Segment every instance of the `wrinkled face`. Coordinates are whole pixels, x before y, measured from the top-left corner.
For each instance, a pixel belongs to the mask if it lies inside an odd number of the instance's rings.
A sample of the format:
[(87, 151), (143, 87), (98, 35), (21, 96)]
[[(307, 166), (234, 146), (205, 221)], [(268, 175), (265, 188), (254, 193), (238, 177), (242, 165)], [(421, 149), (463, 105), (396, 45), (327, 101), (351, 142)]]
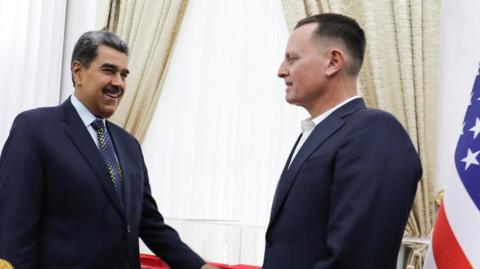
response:
[(328, 52), (326, 48), (322, 48), (321, 42), (312, 40), (312, 32), (317, 28), (317, 23), (310, 23), (297, 28), (291, 35), (288, 42), (285, 57), (278, 71), (278, 77), (285, 79), (286, 89), (286, 101), (291, 104), (299, 105), (308, 109), (314, 102), (321, 101), (322, 94), (324, 91), (326, 79), (325, 75), (325, 71), (330, 61), (327, 56)]
[(102, 45), (97, 48), (97, 57), (93, 60), (88, 68), (76, 60), (72, 65), (72, 71), (75, 82), (75, 95), (89, 110), (93, 114), (99, 118), (108, 118), (114, 113), (118, 106), (126, 88), (126, 78), (129, 72), (127, 68), (128, 60), (127, 55), (113, 48)]

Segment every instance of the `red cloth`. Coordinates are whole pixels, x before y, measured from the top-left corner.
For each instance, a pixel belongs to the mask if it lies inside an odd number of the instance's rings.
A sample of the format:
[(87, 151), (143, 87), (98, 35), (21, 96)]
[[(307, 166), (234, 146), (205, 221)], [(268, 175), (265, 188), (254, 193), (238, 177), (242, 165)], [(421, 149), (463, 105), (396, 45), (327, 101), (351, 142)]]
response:
[[(157, 257), (153, 255), (144, 254), (140, 254), (140, 258), (141, 266), (142, 269), (169, 269), (168, 265), (160, 259)], [(240, 265), (228, 265), (216, 263), (209, 263), (215, 266), (219, 267), (223, 269), (259, 269), (261, 268), (257, 266), (245, 265), (238, 264)]]
[(153, 255), (144, 254), (140, 254), (140, 257), (141, 269), (169, 269), (168, 265), (160, 259), (157, 257)]
[(210, 264), (219, 267), (223, 269), (261, 269), (261, 268), (257, 266), (245, 265), (240, 264), (236, 265), (229, 265), (214, 263), (208, 263)]

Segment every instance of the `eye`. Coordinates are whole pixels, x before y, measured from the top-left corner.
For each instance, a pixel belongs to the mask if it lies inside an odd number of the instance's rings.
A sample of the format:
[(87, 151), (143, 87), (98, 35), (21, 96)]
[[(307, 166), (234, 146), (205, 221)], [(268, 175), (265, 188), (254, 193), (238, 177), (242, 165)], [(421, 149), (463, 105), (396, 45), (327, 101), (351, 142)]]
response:
[(297, 60), (298, 60), (298, 57), (296, 56), (287, 56), (287, 59), (288, 63), (292, 64), (293, 63)]
[(108, 74), (110, 74), (114, 73), (113, 69), (108, 68), (104, 68), (103, 71), (104, 72)]

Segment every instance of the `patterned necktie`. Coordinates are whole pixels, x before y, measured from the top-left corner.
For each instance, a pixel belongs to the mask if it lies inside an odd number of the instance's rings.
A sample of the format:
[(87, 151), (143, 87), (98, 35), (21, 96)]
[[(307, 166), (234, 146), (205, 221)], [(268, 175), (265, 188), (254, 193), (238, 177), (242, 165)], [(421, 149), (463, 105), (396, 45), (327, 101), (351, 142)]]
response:
[(99, 150), (103, 158), (106, 163), (110, 177), (112, 181), (116, 191), (118, 192), (122, 179), (123, 178), (121, 169), (117, 159), (115, 156), (113, 145), (110, 138), (105, 126), (102, 120), (96, 118), (91, 124), (97, 133)]

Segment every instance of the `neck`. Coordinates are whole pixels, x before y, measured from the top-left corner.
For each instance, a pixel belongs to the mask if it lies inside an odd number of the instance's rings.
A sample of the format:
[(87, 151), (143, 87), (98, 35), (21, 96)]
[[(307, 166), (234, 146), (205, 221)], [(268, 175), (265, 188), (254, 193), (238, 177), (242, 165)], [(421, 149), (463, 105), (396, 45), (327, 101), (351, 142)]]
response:
[(348, 99), (358, 95), (357, 86), (357, 78), (352, 79), (344, 80), (340, 83), (336, 82), (328, 86), (328, 89), (323, 96), (320, 97), (317, 102), (314, 102), (307, 107), (305, 107), (312, 119), (324, 113), (330, 109), (334, 107)]

